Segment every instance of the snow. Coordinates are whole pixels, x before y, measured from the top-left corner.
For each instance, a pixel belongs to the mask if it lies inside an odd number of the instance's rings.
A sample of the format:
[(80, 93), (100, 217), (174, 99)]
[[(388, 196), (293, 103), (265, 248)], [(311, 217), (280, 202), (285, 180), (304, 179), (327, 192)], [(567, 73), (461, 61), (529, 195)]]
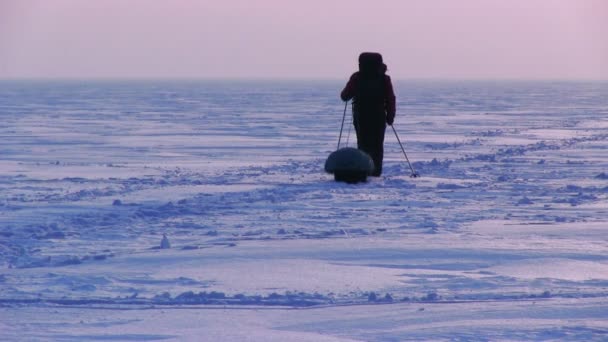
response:
[(608, 82), (396, 82), (399, 112), (394, 125), (420, 178), (410, 178), (410, 169), (391, 130), (386, 132), (384, 176), (356, 185), (333, 182), (333, 176), (322, 172), (326, 157), (335, 149), (344, 107), (337, 97), (342, 82), (198, 81), (150, 82), (0, 82), (0, 225), (0, 340), (75, 340), (342, 341), (497, 340), (603, 340), (608, 333), (608, 176), (606, 117), (608, 113)]

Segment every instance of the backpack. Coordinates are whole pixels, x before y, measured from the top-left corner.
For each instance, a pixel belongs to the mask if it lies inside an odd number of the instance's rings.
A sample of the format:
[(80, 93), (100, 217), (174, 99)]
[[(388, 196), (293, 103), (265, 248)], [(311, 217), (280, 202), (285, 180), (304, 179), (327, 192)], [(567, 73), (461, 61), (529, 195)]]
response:
[(370, 52), (364, 52), (359, 55), (359, 72), (363, 74), (372, 74), (383, 73), (382, 69), (384, 65), (382, 56), (380, 53)]
[(385, 92), (385, 76), (386, 66), (383, 62), (381, 54), (373, 52), (362, 52), (359, 57), (359, 77), (354, 100), (355, 106), (360, 115), (367, 116), (384, 110)]

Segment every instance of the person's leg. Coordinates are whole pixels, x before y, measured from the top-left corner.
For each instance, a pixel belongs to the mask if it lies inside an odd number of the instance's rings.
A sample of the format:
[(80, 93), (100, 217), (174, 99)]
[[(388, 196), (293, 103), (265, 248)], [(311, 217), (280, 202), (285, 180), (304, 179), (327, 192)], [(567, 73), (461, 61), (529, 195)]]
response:
[(384, 137), (386, 125), (385, 122), (377, 119), (380, 115), (375, 116), (373, 115), (362, 117), (360, 117), (356, 125), (357, 131), (357, 144), (358, 148), (369, 155), (372, 159), (374, 163), (375, 169), (372, 173), (372, 176), (380, 176), (382, 172), (383, 152)]
[[(359, 134), (358, 141), (358, 149), (364, 152), (370, 156), (374, 162), (374, 165), (376, 165), (375, 157), (374, 138), (374, 134), (373, 130), (365, 129), (361, 129), (361, 133)], [(370, 127), (365, 127), (368, 128)]]
[(366, 136), (362, 133), (363, 128), (362, 126), (358, 124), (359, 119), (354, 115), (353, 116), (353, 123), (355, 130), (357, 141), (357, 147), (359, 150), (363, 150), (364, 144), (364, 136)]
[(380, 125), (375, 125), (374, 129), (369, 133), (368, 149), (367, 153), (371, 156), (374, 163), (375, 169), (372, 175), (377, 177), (382, 174), (383, 164), (383, 150), (385, 129), (385, 125), (384, 124)]

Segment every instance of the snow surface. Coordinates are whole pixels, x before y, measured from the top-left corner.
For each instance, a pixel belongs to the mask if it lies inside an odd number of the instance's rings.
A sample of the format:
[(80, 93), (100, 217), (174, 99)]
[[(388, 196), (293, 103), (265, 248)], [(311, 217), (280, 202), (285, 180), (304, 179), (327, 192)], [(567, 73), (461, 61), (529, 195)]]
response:
[[(356, 185), (337, 183), (323, 171), (324, 160), (336, 147), (344, 105), (337, 99), (342, 82), (209, 81), (113, 82), (0, 81), (0, 314), (0, 340), (379, 341), (460, 340), (565, 340), (602, 341), (608, 339), (608, 131), (608, 82), (397, 82), (398, 112), (395, 127), (420, 178), (409, 178), (410, 171), (391, 129), (386, 134), (384, 176)], [(355, 145), (354, 133), (345, 127), (346, 140)]]

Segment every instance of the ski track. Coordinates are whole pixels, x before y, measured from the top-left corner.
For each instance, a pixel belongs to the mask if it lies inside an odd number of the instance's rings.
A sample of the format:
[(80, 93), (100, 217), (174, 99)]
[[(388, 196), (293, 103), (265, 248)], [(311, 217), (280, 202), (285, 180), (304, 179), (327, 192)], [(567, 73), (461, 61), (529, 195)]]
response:
[[(36, 192), (5, 198), (6, 207), (16, 212), (28, 210), (37, 203), (62, 207), (72, 202), (107, 203), (96, 208), (75, 211), (71, 216), (62, 212), (44, 217), (45, 225), (29, 225), (17, 230), (9, 224), (0, 234), (5, 237), (25, 240), (28, 245), (32, 243), (28, 238), (44, 242), (52, 240), (103, 232), (116, 235), (124, 226), (139, 227), (144, 225), (171, 234), (173, 229), (202, 229), (205, 236), (226, 236), (229, 241), (257, 238), (314, 238), (377, 233), (377, 226), (384, 232), (406, 233), (411, 229), (426, 229), (433, 233), (440, 227), (444, 230), (456, 229), (473, 221), (516, 217), (522, 221), (570, 222), (593, 220), (595, 213), (581, 214), (581, 210), (567, 210), (575, 207), (604, 200), (608, 191), (608, 184), (592, 186), (562, 185), (566, 181), (577, 182), (565, 170), (560, 174), (560, 168), (568, 169), (570, 164), (553, 166), (550, 180), (526, 161), (513, 159), (531, 153), (558, 151), (563, 147), (571, 148), (590, 141), (605, 141), (608, 135), (594, 135), (584, 138), (568, 139), (551, 144), (543, 142), (522, 146), (498, 149), (496, 153), (467, 156), (454, 160), (415, 162), (414, 167), (426, 177), (438, 179), (436, 184), (391, 175), (408, 174), (407, 165), (392, 163), (387, 165), (385, 178), (360, 186), (367, 191), (364, 198), (340, 200), (352, 191), (347, 185), (330, 183), (327, 176), (319, 175), (323, 160), (287, 163), (283, 165), (240, 169), (220, 175), (209, 175), (178, 170), (165, 171), (160, 176), (109, 180), (103, 179), (68, 178), (47, 180), (32, 180), (19, 176), (5, 182), (17, 190), (31, 190)], [(221, 185), (226, 184), (254, 185), (260, 189), (242, 191), (196, 194), (173, 202), (145, 204), (128, 202), (120, 199), (130, 194), (146, 190), (170, 191), (174, 187)], [(381, 212), (407, 212), (407, 222), (391, 216), (366, 228), (356, 228), (358, 211), (372, 211), (383, 206)], [(246, 222), (259, 221), (259, 217), (268, 218), (263, 227), (248, 227)], [(297, 171), (311, 179), (303, 182), (289, 176)], [(61, 190), (81, 187), (86, 187), (69, 193)], [(12, 263), (17, 260), (15, 255), (5, 255)], [(333, 202), (340, 202), (341, 208), (330, 208)], [(134, 228), (133, 234), (151, 234)], [(297, 208), (296, 202), (306, 202), (306, 207)], [(228, 226), (220, 221), (232, 216)], [(403, 198), (408, 198), (406, 207), (402, 204)], [(560, 210), (552, 210), (554, 206), (561, 206)], [(326, 228), (334, 223), (334, 230)], [(70, 227), (69, 232), (59, 227)], [(459, 210), (458, 218), (452, 214)]]
[[(309, 86), (263, 84), (249, 94), (239, 85), (224, 84), (214, 93), (208, 86), (138, 84), (134, 89), (118, 85), (86, 86), (72, 102), (41, 84), (24, 90), (9, 84), (15, 98), (5, 95), (0, 111), (9, 124), (0, 130), (0, 151), (7, 161), (0, 171), (0, 307), (74, 307), (127, 308), (197, 306), (336, 308), (351, 305), (411, 305), (437, 303), (515, 303), (537, 301), (548, 304), (593, 298), (603, 302), (608, 294), (608, 246), (605, 237), (608, 214), (607, 150), (605, 84), (586, 85), (565, 98), (528, 94), (522, 87), (546, 92), (578, 89), (576, 84), (507, 84), (465, 100), (470, 91), (487, 89), (476, 85), (461, 89), (447, 85), (402, 84), (399, 107), (420, 115), (398, 117), (396, 127), (421, 178), (413, 179), (393, 136), (387, 131), (384, 176), (358, 185), (339, 184), (322, 171), (325, 156), (331, 152), (340, 115), (325, 83)], [(496, 334), (491, 324), (471, 329), (442, 327), (432, 333), (436, 339), (474, 340), (476, 336), (514, 339), (593, 339), (608, 332), (608, 327), (564, 326), (557, 334), (549, 321), (545, 328), (508, 327)], [(265, 285), (263, 269), (248, 287), (229, 286), (230, 274), (213, 275), (223, 267), (254, 268), (264, 264), (286, 269), (284, 276), (296, 276), (288, 270), (304, 266), (303, 272), (335, 268), (345, 271), (345, 285)], [(397, 326), (349, 337), (373, 341), (426, 339), (432, 326), (401, 334)], [(296, 323), (281, 329), (302, 331), (319, 329), (337, 337), (340, 324), (324, 326), (314, 322), (309, 327)], [(163, 233), (169, 236), (173, 247), (167, 251), (158, 247)], [(132, 335), (136, 339), (165, 339), (171, 335)], [(246, 108), (259, 102), (275, 103), (275, 107)], [(357, 283), (367, 274), (378, 278), (377, 282)], [(237, 91), (235, 103), (227, 103), (228, 91)], [(230, 114), (234, 122), (216, 121), (217, 116)], [(521, 271), (547, 264), (531, 276)], [(155, 263), (174, 272), (154, 270)], [(106, 104), (99, 98), (115, 94)]]

